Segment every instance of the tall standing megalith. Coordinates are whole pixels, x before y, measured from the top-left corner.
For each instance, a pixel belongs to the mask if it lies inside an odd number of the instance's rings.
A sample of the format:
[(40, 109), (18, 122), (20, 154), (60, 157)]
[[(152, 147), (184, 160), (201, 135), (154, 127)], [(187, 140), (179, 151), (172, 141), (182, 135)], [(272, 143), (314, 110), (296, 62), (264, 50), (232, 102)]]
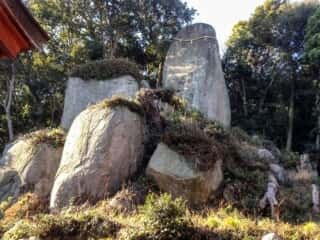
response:
[(219, 122), (226, 127), (230, 127), (231, 117), (230, 102), (222, 68), (218, 44), (215, 31), (211, 25), (199, 23), (188, 26), (183, 29), (178, 33), (169, 49), (164, 66), (163, 77), (163, 85), (167, 88), (172, 88), (189, 103), (190, 107), (197, 109), (209, 119)]

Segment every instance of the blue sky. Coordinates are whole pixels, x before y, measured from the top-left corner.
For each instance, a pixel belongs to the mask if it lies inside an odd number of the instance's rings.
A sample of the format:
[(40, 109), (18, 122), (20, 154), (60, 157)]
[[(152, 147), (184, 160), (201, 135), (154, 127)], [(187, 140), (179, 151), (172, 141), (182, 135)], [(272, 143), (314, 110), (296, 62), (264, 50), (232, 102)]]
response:
[(226, 42), (232, 31), (232, 27), (240, 20), (247, 20), (254, 11), (255, 8), (260, 5), (263, 4), (264, 0), (183, 0), (189, 4), (188, 5), (193, 7), (198, 10), (198, 15), (196, 17), (194, 22), (202, 22), (210, 24), (215, 28), (220, 46), (222, 53), (225, 47), (224, 44)]

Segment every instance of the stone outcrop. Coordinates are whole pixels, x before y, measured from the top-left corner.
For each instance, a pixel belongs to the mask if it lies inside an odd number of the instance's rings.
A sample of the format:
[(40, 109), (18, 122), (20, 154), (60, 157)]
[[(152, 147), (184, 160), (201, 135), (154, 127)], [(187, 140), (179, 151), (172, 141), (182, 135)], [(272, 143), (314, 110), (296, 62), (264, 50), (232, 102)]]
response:
[(6, 200), (10, 197), (17, 197), (20, 191), (20, 189), (21, 181), (17, 171), (14, 170), (8, 167), (2, 166), (0, 166), (0, 202)]
[(200, 171), (187, 162), (185, 157), (170, 149), (167, 145), (160, 143), (157, 148), (150, 161), (147, 168), (147, 174), (155, 179), (158, 185), (161, 189), (170, 193), (175, 197), (182, 197), (187, 200), (191, 204), (202, 204), (207, 202), (215, 191), (218, 189), (223, 179), (223, 175), (221, 166), (223, 161), (217, 160), (213, 168), (209, 169), (206, 171)]
[(136, 93), (139, 89), (139, 83), (132, 77), (128, 75), (112, 79), (100, 80), (84, 80), (77, 77), (73, 77), (69, 78), (65, 95), (65, 99), (64, 108), (61, 124), (62, 128), (69, 129), (72, 123), (76, 116), (84, 110), (90, 105), (95, 104), (101, 101), (106, 98), (110, 98), (115, 95), (126, 97), (134, 97)]
[(76, 118), (71, 127), (67, 136), (66, 142), (61, 162), (55, 181), (50, 200), (50, 207), (54, 209), (66, 206), (73, 200), (80, 202), (88, 200), (93, 202), (104, 198), (116, 193), (127, 180), (134, 175), (141, 165), (144, 148), (143, 144), (144, 138), (144, 121), (140, 114), (133, 111), (134, 107), (127, 107), (135, 103), (128, 102), (107, 100), (99, 104), (90, 107), (84, 111)]
[(176, 89), (178, 95), (186, 99), (190, 106), (202, 112), (204, 116), (211, 120), (216, 120), (226, 127), (230, 127), (231, 116), (230, 103), (221, 63), (218, 44), (215, 31), (210, 25), (204, 24), (194, 24), (183, 29), (178, 33), (168, 52), (164, 66), (163, 77), (163, 87)]
[[(49, 130), (42, 130), (30, 134), (18, 139), (5, 150), (1, 162), (6, 166), (10, 167), (18, 172), (22, 182), (23, 189), (26, 191), (33, 191), (40, 196), (47, 196), (50, 194), (56, 172), (59, 166), (60, 160), (62, 153), (62, 147), (61, 142), (57, 145), (53, 142), (48, 141), (50, 136), (46, 135), (51, 133)], [(59, 135), (64, 133), (55, 133)]]

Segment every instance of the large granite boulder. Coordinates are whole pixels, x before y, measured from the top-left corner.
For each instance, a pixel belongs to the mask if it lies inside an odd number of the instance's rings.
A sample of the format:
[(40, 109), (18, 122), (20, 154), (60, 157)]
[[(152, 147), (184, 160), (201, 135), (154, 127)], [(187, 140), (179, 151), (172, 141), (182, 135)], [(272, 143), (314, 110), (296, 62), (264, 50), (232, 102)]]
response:
[(62, 152), (64, 140), (64, 131), (55, 129), (57, 130), (42, 130), (31, 133), (18, 139), (5, 150), (2, 158), (1, 163), (17, 171), (22, 181), (22, 186), (24, 191), (33, 191), (38, 195), (42, 197), (49, 196), (53, 183), (57, 169), (58, 169)]
[(230, 103), (221, 63), (218, 44), (215, 31), (210, 25), (204, 24), (194, 24), (182, 29), (177, 35), (168, 52), (164, 66), (163, 77), (163, 86), (169, 88), (173, 88), (181, 96), (186, 99), (190, 106), (197, 109), (204, 114), (204, 116), (211, 120), (216, 120), (226, 127), (230, 127), (231, 117)]
[(116, 193), (126, 181), (135, 174), (142, 163), (142, 159), (144, 150), (144, 121), (138, 105), (132, 102), (118, 98), (119, 99), (106, 100), (96, 105), (90, 107), (77, 116), (72, 125), (67, 136), (66, 142), (61, 162), (55, 181), (50, 200), (50, 207), (54, 209), (58, 209), (68, 205), (72, 201), (79, 203), (88, 200), (93, 202), (104, 198)]
[(195, 205), (206, 203), (212, 195), (219, 187), (223, 180), (222, 164), (222, 160), (217, 159), (213, 167), (205, 171), (201, 171), (193, 166), (186, 158), (162, 143), (160, 143), (157, 148), (150, 161), (147, 168), (147, 175), (153, 177), (161, 189), (170, 193), (175, 197), (182, 197), (187, 200), (190, 204)]
[(115, 95), (126, 97), (134, 97), (136, 93), (139, 89), (139, 85), (137, 81), (130, 75), (104, 80), (85, 80), (81, 78), (77, 77), (73, 77), (69, 78), (65, 95), (65, 99), (64, 108), (63, 114), (61, 122), (61, 126), (65, 129), (69, 129), (72, 123), (76, 116), (84, 110), (90, 105), (95, 104), (101, 101), (106, 98), (110, 98)]
[(17, 171), (14, 170), (8, 167), (2, 166), (0, 166), (0, 202), (6, 200), (10, 197), (17, 197), (20, 191), (21, 181)]

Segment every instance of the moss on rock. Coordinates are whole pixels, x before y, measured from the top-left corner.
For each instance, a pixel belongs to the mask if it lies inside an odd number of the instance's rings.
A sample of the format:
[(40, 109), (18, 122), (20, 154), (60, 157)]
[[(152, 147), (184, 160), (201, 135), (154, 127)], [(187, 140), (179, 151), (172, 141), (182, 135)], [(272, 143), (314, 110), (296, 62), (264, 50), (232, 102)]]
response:
[(90, 62), (76, 67), (72, 70), (71, 75), (73, 77), (78, 77), (84, 80), (106, 80), (126, 75), (129, 75), (135, 78), (135, 80), (139, 82), (142, 80), (142, 76), (140, 73), (138, 66), (134, 63), (124, 59), (111, 59), (109, 60), (102, 60)]
[(144, 111), (140, 104), (135, 101), (126, 99), (118, 96), (115, 96), (110, 99), (106, 99), (102, 101), (97, 104), (91, 106), (90, 108), (95, 109), (103, 109), (108, 108), (112, 109), (118, 107), (125, 107), (129, 109), (132, 112), (136, 113), (141, 116), (144, 116)]
[(40, 144), (41, 143), (45, 143), (50, 145), (56, 148), (58, 147), (62, 147), (64, 145), (65, 141), (66, 134), (63, 129), (59, 128), (54, 128), (56, 129), (45, 129), (36, 131), (25, 135), (20, 138), (20, 139), (31, 140), (34, 145)]

